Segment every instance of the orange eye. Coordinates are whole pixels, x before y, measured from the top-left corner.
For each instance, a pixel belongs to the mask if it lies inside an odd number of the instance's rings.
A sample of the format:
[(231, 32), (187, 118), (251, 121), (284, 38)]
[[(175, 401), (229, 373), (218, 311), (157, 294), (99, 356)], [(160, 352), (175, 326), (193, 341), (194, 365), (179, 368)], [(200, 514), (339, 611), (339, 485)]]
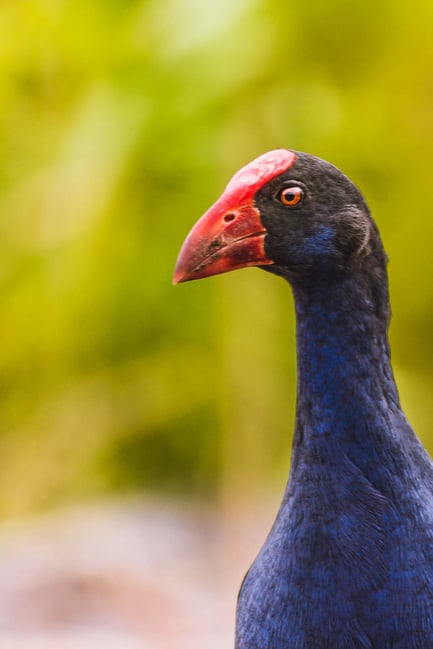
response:
[(298, 204), (301, 200), (303, 195), (303, 190), (299, 187), (296, 186), (292, 187), (287, 187), (281, 190), (278, 197), (282, 204), (286, 206), (292, 207)]

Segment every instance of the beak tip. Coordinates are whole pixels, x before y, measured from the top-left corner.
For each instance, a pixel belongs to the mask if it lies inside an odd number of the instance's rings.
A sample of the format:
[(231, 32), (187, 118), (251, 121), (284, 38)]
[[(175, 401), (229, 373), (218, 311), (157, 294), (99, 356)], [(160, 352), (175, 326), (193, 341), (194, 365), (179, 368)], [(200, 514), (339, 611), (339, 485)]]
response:
[(177, 285), (186, 281), (189, 279), (188, 274), (182, 266), (181, 267), (178, 262), (175, 267), (172, 279), (172, 283), (173, 285)]

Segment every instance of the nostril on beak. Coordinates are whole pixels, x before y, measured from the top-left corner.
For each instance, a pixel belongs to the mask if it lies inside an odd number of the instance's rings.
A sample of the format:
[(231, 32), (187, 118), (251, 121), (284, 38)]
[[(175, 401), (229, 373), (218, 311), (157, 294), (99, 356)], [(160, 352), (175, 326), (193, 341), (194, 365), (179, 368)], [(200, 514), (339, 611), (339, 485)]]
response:
[(228, 213), (224, 215), (223, 219), (225, 223), (229, 223), (236, 219), (236, 214), (234, 213)]

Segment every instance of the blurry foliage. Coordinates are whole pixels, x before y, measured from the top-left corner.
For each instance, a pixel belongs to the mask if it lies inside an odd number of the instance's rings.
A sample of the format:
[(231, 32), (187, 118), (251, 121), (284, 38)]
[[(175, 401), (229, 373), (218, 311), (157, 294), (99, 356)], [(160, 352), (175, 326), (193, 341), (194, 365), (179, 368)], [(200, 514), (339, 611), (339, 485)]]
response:
[(258, 493), (276, 480), (281, 485), (287, 473), (295, 394), (294, 326), (290, 290), (279, 280), (254, 269), (172, 288), (171, 273), (178, 250), (190, 226), (218, 195), (233, 172), (256, 155), (275, 147), (293, 147), (320, 155), (340, 166), (361, 186), (379, 223), (389, 255), (394, 317), (391, 333), (395, 366), (406, 410), (424, 442), (433, 450), (430, 398), (433, 385), (433, 284), (432, 279), (433, 195), (430, 190), (433, 167), (433, 3), (421, 0), (410, 6), (402, 0), (349, 3), (339, 0), (298, 3), (283, 1), (127, 0), (19, 0), (0, 4), (0, 220), (1, 344), (0, 367), (0, 512), (10, 514), (48, 506), (60, 500), (137, 487), (227, 494)]

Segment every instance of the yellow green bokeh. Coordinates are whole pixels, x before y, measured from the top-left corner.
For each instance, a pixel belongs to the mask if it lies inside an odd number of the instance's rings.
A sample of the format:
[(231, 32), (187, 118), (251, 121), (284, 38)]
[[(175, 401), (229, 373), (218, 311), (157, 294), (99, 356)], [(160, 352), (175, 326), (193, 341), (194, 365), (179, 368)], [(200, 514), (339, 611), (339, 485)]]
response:
[(433, 452), (431, 400), (433, 385), (433, 191), (433, 4), (428, 1), (322, 2), (176, 0), (116, 1), (18, 0), (0, 3), (0, 313), (0, 512), (3, 516), (42, 509), (65, 501), (139, 489), (228, 497), (282, 484), (287, 474), (295, 395), (294, 319), (290, 292), (283, 282), (254, 268), (178, 287), (170, 285), (177, 252), (190, 226), (214, 200), (236, 169), (266, 150), (282, 146), (308, 151), (336, 163), (361, 187), (377, 221), (389, 255), (393, 319), (391, 331), (394, 364), (406, 412), (424, 443)]

